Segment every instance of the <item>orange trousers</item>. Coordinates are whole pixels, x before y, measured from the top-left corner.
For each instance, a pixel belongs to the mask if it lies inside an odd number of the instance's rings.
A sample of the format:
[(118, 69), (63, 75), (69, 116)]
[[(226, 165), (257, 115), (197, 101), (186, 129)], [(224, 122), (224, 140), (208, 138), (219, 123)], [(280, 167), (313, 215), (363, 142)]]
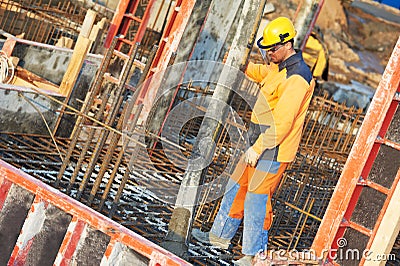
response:
[(283, 163), (273, 162), (270, 172), (261, 171), (246, 164), (241, 160), (231, 177), (234, 180), (240, 185), (240, 187), (233, 202), (229, 213), (229, 217), (237, 219), (242, 219), (244, 215), (244, 202), (248, 191), (257, 194), (264, 194), (268, 195), (268, 197), (263, 229), (268, 231), (272, 224), (273, 214), (272, 209), (271, 198), (277, 187), (285, 170), (289, 163)]

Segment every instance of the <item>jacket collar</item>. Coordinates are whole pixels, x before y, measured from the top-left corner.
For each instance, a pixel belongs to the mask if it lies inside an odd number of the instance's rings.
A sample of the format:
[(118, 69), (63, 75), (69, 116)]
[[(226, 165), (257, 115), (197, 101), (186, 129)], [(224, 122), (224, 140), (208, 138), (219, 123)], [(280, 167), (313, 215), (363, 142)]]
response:
[(296, 51), (296, 54), (294, 54), (278, 65), (279, 67), (279, 71), (282, 71), (283, 69), (295, 64), (303, 60), (302, 53), (301, 51)]

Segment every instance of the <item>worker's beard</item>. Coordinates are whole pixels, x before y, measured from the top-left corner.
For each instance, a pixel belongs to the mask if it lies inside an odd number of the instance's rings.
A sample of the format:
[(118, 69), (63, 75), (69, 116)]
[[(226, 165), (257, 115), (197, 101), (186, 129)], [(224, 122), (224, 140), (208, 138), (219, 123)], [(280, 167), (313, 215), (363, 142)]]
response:
[(280, 60), (275, 56), (269, 56), (270, 60), (270, 62), (277, 64), (281, 63), (280, 62)]

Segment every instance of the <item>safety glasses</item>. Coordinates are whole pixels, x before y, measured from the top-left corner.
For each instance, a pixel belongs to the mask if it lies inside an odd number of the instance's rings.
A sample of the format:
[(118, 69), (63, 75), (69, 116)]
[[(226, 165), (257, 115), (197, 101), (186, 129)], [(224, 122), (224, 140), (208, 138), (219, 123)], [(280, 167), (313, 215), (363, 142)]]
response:
[(268, 53), (269, 52), (274, 53), (284, 46), (285, 43), (278, 43), (271, 46), (265, 46), (261, 44), (261, 42), (263, 38), (261, 37), (262, 38), (258, 39), (257, 44), (258, 47), (262, 57), (265, 63), (268, 64), (270, 63), (270, 59)]
[(260, 50), (262, 49), (268, 52), (272, 52), (273, 53), (280, 49), (286, 42), (279, 42), (275, 44), (266, 46), (261, 43), (263, 39), (263, 37), (262, 37), (257, 40), (257, 45)]
[(271, 52), (273, 53), (277, 51), (284, 46), (281, 44), (277, 44), (275, 45), (270, 48), (266, 49), (267, 52)]

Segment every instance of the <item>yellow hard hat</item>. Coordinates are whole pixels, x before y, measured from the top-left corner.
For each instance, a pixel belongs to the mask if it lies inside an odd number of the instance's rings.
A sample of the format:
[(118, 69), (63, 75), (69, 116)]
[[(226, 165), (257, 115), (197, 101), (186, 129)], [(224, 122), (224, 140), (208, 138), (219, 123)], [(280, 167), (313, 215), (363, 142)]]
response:
[(294, 38), (297, 33), (292, 22), (288, 18), (284, 17), (279, 17), (269, 22), (263, 31), (263, 35), (257, 42), (259, 48), (266, 49), (270, 48), (275, 45), (280, 43), (284, 43)]

